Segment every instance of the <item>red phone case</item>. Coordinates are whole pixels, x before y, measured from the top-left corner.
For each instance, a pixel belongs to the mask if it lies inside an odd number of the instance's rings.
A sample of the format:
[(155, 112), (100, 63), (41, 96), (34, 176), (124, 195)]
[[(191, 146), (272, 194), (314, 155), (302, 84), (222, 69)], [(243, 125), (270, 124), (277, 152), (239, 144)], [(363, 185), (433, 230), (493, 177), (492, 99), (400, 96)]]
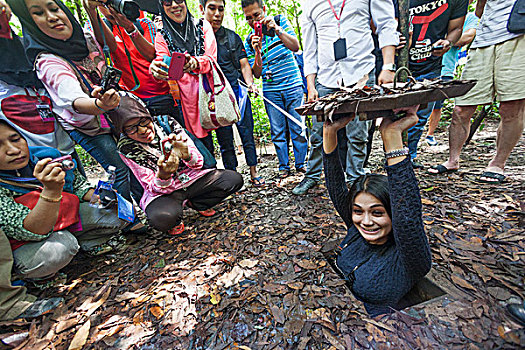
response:
[(12, 39), (12, 34), (10, 26), (7, 18), (7, 14), (4, 9), (0, 14), (0, 36), (1, 38)]
[(184, 73), (183, 70), (184, 64), (185, 66), (186, 59), (184, 54), (176, 52), (172, 54), (170, 65), (168, 71), (168, 73), (169, 79), (178, 80), (182, 77)]
[(166, 138), (161, 141), (161, 150), (166, 160), (168, 158), (170, 154), (173, 147), (170, 138)]

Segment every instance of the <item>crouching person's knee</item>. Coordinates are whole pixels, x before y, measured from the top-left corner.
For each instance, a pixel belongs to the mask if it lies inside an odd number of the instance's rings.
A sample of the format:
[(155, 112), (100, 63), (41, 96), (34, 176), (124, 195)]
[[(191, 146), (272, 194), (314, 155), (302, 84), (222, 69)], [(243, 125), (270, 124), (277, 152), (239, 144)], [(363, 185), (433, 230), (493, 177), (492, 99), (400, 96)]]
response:
[(14, 270), (18, 277), (25, 279), (34, 279), (51, 277), (70, 262), (80, 249), (76, 238), (67, 230), (61, 231), (53, 232), (49, 237), (42, 241), (38, 242), (31, 242), (27, 243), (13, 251), (14, 263)]
[(149, 225), (159, 231), (163, 232), (167, 232), (173, 228), (181, 223), (182, 217), (182, 207), (180, 211), (173, 208), (166, 208), (165, 210), (151, 211), (147, 212), (148, 219)]
[(241, 174), (235, 171), (231, 170), (225, 170), (224, 173), (225, 181), (223, 182), (224, 188), (224, 190), (230, 194), (236, 193), (238, 191), (242, 188), (244, 181)]

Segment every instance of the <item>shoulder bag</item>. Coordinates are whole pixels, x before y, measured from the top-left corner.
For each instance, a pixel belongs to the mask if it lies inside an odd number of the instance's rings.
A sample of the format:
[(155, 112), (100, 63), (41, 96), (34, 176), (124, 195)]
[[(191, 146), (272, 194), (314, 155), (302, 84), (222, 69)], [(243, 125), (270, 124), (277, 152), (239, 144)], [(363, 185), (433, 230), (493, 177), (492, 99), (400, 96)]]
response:
[(199, 75), (199, 109), (201, 125), (204, 129), (212, 130), (220, 127), (232, 125), (240, 120), (240, 113), (233, 90), (217, 63), (212, 58), (206, 57), (210, 62), (212, 70), (208, 73)]

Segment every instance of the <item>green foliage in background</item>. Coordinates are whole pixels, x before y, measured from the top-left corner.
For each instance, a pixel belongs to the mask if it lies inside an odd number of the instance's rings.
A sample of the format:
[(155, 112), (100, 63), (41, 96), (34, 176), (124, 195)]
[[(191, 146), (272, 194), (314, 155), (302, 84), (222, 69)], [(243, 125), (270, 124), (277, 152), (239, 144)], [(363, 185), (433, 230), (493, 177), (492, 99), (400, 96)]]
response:
[(83, 166), (87, 168), (90, 167), (95, 166), (98, 164), (96, 160), (79, 145), (75, 145), (75, 149), (78, 154)]

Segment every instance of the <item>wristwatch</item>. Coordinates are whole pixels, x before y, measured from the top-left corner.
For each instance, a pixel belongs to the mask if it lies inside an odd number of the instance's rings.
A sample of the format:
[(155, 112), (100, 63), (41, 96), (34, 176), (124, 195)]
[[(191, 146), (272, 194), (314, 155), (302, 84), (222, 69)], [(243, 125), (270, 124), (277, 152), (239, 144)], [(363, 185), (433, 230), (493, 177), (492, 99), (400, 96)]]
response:
[(382, 69), (382, 70), (396, 72), (397, 68), (395, 64), (396, 63), (391, 63), (387, 64), (383, 64)]

